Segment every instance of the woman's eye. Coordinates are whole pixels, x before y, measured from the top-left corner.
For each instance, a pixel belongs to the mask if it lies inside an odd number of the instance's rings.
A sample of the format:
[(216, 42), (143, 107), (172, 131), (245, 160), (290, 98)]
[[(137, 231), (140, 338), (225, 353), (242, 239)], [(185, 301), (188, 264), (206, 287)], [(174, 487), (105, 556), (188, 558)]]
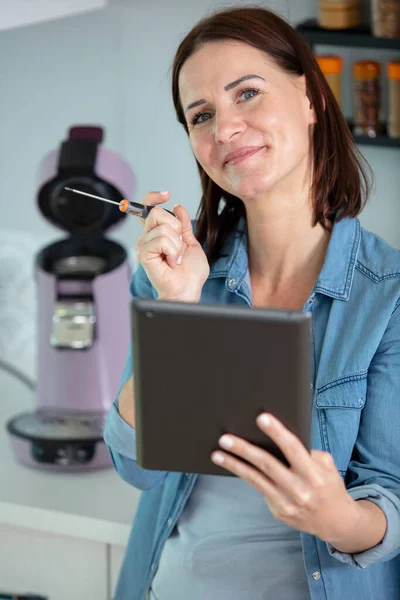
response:
[(260, 90), (259, 89), (249, 88), (247, 89), (242, 91), (240, 95), (240, 97), (243, 97), (243, 95), (245, 100), (246, 100), (250, 99), (258, 94)]
[(194, 125), (202, 123), (207, 120), (211, 116), (210, 113), (196, 113), (191, 120), (191, 124)]
[[(208, 120), (212, 117), (211, 113), (201, 112), (197, 112), (191, 119), (191, 125), (193, 126), (201, 124)], [(261, 89), (252, 88), (248, 88), (241, 91), (239, 97), (241, 99), (248, 100), (258, 95)]]

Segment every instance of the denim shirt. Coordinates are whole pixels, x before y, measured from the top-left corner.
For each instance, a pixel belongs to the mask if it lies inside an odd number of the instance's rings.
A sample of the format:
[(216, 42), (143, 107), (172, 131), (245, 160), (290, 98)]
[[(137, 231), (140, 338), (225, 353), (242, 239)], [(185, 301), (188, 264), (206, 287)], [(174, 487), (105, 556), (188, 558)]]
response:
[[(304, 309), (312, 313), (313, 335), (313, 367), (312, 448), (331, 453), (352, 499), (367, 499), (379, 506), (386, 516), (387, 530), (380, 544), (361, 553), (351, 554), (340, 552), (315, 536), (302, 532), (301, 537), (305, 569), (312, 600), (340, 600), (358, 597), (367, 600), (400, 600), (400, 253), (377, 236), (363, 229), (357, 219), (345, 218), (334, 225), (323, 267)], [(115, 600), (144, 600), (157, 567), (163, 547), (178, 519), (196, 481), (196, 474), (143, 470), (135, 463), (134, 430), (119, 417), (117, 406), (119, 392), (132, 373), (134, 357), (130, 348), (117, 397), (108, 414), (104, 433), (116, 470), (125, 481), (144, 492), (141, 496), (120, 574)], [(225, 244), (223, 255), (212, 267), (202, 293), (201, 302), (246, 304), (251, 307), (251, 288), (248, 268), (246, 227), (242, 222)], [(135, 297), (158, 297), (140, 265), (131, 281), (131, 294)]]

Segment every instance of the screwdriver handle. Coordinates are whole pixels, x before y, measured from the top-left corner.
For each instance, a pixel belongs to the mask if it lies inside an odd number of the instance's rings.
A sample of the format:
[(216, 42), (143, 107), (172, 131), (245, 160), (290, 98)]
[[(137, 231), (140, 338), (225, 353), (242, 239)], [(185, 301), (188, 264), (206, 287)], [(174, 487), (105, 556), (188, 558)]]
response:
[[(146, 218), (149, 214), (152, 209), (156, 207), (154, 206), (145, 206), (145, 213), (146, 213), (144, 218)], [(170, 214), (175, 217), (176, 215), (171, 211), (167, 209), (163, 209)]]
[[(120, 203), (120, 210), (125, 213), (141, 217), (144, 219), (148, 216), (150, 212), (155, 206), (144, 205), (134, 202), (130, 202), (124, 198)], [(166, 209), (163, 209), (170, 214), (175, 217), (174, 213)]]

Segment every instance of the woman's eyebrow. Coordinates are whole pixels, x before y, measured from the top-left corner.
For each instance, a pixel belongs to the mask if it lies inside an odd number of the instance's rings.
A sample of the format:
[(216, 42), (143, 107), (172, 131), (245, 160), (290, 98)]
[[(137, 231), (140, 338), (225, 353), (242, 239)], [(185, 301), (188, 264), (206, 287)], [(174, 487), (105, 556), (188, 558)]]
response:
[[(262, 77), (258, 75), (254, 74), (247, 74), (232, 82), (226, 85), (224, 88), (225, 91), (228, 91), (235, 87), (244, 81), (250, 79), (256, 78), (261, 79), (264, 81), (266, 80)], [(201, 99), (191, 103), (186, 107), (185, 112), (202, 104), (206, 103), (206, 99)]]

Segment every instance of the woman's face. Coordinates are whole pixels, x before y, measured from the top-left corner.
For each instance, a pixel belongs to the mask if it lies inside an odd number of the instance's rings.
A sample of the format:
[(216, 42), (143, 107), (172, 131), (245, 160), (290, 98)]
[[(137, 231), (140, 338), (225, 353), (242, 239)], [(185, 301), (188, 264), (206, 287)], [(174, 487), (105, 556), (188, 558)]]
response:
[(242, 199), (255, 198), (277, 187), (287, 191), (305, 183), (310, 172), (311, 158), (310, 154), (311, 126), (315, 121), (314, 114), (307, 97), (304, 77), (294, 77), (279, 68), (268, 55), (253, 47), (241, 42), (226, 40), (207, 44), (194, 53), (183, 65), (179, 78), (180, 98), (188, 125), (190, 144), (197, 160), (211, 179), (226, 191)]

